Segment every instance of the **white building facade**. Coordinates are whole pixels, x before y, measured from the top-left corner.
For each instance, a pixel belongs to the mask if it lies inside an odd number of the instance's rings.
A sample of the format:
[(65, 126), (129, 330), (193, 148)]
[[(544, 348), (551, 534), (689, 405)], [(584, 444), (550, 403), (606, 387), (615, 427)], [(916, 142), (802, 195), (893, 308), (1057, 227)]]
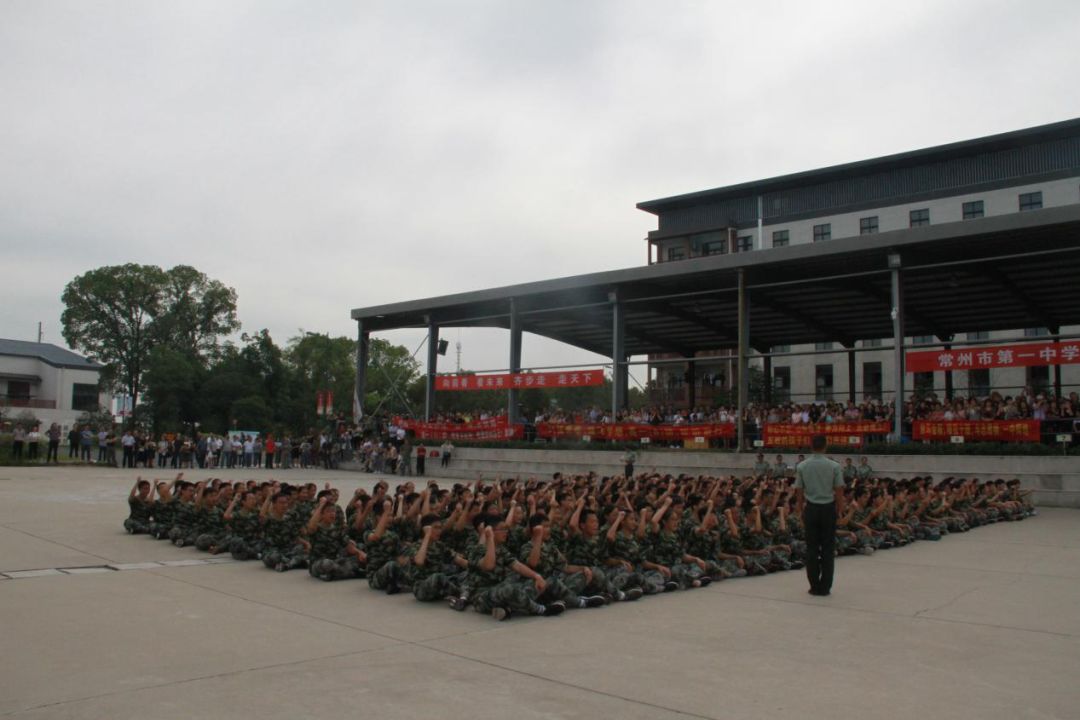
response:
[(56, 421), (66, 432), (86, 412), (93, 412), (111, 403), (111, 396), (99, 392), (99, 379), (102, 366), (77, 354), (52, 344), (0, 339), (0, 409), (5, 424), (15, 423), (22, 413), (30, 413), (40, 421), (43, 429)]
[[(637, 207), (658, 215), (659, 229), (649, 233), (649, 262), (692, 262), (694, 258), (733, 252), (767, 252), (773, 248), (861, 236), (933, 224), (962, 223), (968, 220), (1080, 204), (1080, 119), (898, 155), (642, 203)], [(872, 350), (891, 343), (891, 338), (867, 338), (857, 342), (854, 388), (849, 381), (848, 348), (830, 344), (771, 348), (774, 353), (836, 350), (840, 352), (772, 357), (770, 382), (772, 400), (801, 402), (892, 398), (893, 352)], [(947, 384), (945, 372), (908, 376), (907, 388), (943, 397), (947, 391), (963, 397), (984, 397), (993, 391), (1010, 396), (1029, 386), (1037, 392), (1058, 389), (1065, 395), (1080, 390), (1080, 364), (952, 372)], [(703, 403), (734, 387), (730, 361), (697, 361), (692, 377), (683, 365), (653, 365), (649, 375), (659, 399), (678, 404), (693, 396)], [(1037, 327), (990, 333), (966, 333), (951, 338), (907, 337), (905, 345), (964, 347), (966, 342), (1032, 340), (1052, 334), (1080, 336), (1079, 327)], [(725, 355), (732, 348), (718, 348), (701, 356)], [(685, 385), (697, 383), (692, 395)]]

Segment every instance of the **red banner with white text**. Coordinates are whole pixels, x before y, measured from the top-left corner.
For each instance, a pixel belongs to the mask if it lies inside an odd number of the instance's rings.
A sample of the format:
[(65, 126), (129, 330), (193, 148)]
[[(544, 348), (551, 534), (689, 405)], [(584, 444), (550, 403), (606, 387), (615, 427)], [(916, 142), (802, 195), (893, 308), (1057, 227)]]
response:
[(543, 422), (536, 425), (538, 437), (549, 439), (581, 439), (586, 437), (597, 440), (637, 441), (647, 437), (650, 441), (668, 441), (722, 438), (733, 438), (736, 433), (734, 423), (717, 423), (694, 425), (654, 425), (630, 423), (555, 423)]
[(920, 420), (913, 423), (913, 440), (948, 441), (955, 437), (962, 437), (965, 442), (1040, 442), (1041, 424), (1039, 420), (1030, 420), (943, 421)]
[(523, 437), (523, 428), (519, 425), (511, 425), (505, 416), (462, 423), (440, 422), (428, 422), (398, 418), (394, 419), (395, 424), (414, 433), (418, 439), (429, 440), (498, 440), (519, 439)]
[(864, 421), (821, 424), (796, 424), (768, 423), (763, 426), (762, 438), (766, 447), (810, 447), (811, 437), (818, 434), (825, 435), (829, 445), (839, 445), (862, 446), (867, 435), (885, 435), (891, 432), (890, 424), (886, 421)]
[(435, 378), (435, 391), (464, 391), (543, 388), (554, 389), (568, 387), (598, 386), (604, 384), (604, 372), (600, 369), (594, 370), (583, 370), (552, 372), (522, 373), (511, 373), (488, 375), (440, 375)]
[(910, 373), (984, 369), (993, 368), (1080, 364), (1080, 342), (1064, 341), (1060, 343), (1050, 342), (944, 350), (912, 351), (905, 354), (906, 371)]

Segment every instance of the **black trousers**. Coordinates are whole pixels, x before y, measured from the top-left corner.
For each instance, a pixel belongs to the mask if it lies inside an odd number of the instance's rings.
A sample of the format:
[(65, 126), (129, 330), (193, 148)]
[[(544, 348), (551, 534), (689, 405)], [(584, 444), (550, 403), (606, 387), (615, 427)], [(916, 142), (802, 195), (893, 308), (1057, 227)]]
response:
[(817, 504), (807, 502), (804, 509), (803, 517), (807, 547), (806, 554), (806, 570), (811, 589), (818, 592), (829, 592), (832, 586), (834, 570), (834, 554), (836, 523), (836, 510), (835, 503)]

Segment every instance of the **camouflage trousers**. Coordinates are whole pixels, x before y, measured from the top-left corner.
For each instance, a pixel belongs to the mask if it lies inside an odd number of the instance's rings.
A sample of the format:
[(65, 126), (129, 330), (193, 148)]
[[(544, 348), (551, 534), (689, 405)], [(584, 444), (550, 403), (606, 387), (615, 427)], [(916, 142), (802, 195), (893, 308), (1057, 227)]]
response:
[(283, 551), (276, 548), (269, 548), (263, 551), (263, 563), (267, 568), (274, 569), (280, 564), (287, 570), (302, 568), (307, 567), (308, 563), (305, 551), (302, 546), (297, 545), (288, 550)]
[(369, 572), (367, 576), (369, 587), (374, 590), (385, 591), (391, 590), (396, 592), (401, 589), (409, 589), (411, 585), (409, 572), (395, 561), (388, 561), (374, 572)]
[(533, 582), (519, 577), (513, 577), (494, 585), (475, 590), (471, 598), (474, 610), (480, 613), (487, 614), (497, 607), (502, 607), (519, 614), (539, 614), (541, 607), (538, 602), (538, 593)]
[(464, 573), (450, 574), (436, 572), (412, 583), (414, 597), (419, 601), (426, 602), (439, 601), (451, 596), (456, 597), (461, 594), (463, 585)]
[(309, 572), (312, 576), (325, 581), (332, 581), (362, 577), (362, 570), (356, 557), (351, 556), (336, 558), (321, 558), (311, 561), (309, 565)]
[(151, 521), (148, 526), (148, 533), (156, 539), (161, 540), (167, 538), (172, 527), (170, 523), (158, 521)]
[(718, 559), (711, 562), (707, 562), (707, 569), (706, 573), (714, 580), (721, 580), (738, 577), (743, 577), (747, 574), (745, 569), (741, 567), (737, 561), (732, 559)]
[(742, 556), (747, 574), (751, 576), (755, 576), (767, 574), (770, 570), (772, 560), (770, 552), (760, 554), (747, 554)]
[(598, 567), (591, 567), (591, 581), (587, 581), (585, 573), (563, 574), (560, 579), (568, 588), (578, 595), (609, 595), (613, 597), (618, 595), (619, 590), (609, 578), (610, 569), (605, 569)]
[(124, 522), (123, 525), (126, 531), (132, 534), (148, 534), (151, 532), (150, 527), (152, 523), (128, 517)]
[(624, 591), (634, 588), (639, 588), (647, 595), (655, 594), (663, 591), (665, 579), (660, 572), (653, 570), (645, 570), (638, 566), (632, 571), (628, 571), (624, 566), (616, 566), (606, 570), (608, 579), (617, 590)]
[(224, 539), (224, 536), (216, 533), (202, 533), (197, 536), (194, 544), (197, 549), (204, 552), (208, 552), (212, 548), (220, 547)]
[(226, 547), (234, 559), (241, 561), (256, 559), (260, 558), (263, 548), (263, 543), (259, 540), (250, 540), (240, 536), (228, 536), (222, 544)]
[(194, 545), (198, 537), (197, 531), (193, 529), (177, 526), (173, 526), (168, 533), (168, 539), (173, 543), (185, 545)]
[(688, 589), (692, 587), (695, 580), (699, 580), (706, 573), (695, 563), (676, 563), (670, 566), (672, 580), (679, 584), (681, 589)]

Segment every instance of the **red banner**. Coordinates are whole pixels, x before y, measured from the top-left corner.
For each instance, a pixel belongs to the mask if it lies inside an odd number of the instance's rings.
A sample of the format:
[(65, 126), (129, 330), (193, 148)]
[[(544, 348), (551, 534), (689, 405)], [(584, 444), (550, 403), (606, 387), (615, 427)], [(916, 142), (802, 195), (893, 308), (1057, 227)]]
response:
[(394, 423), (414, 433), (418, 439), (437, 440), (495, 440), (520, 439), (523, 435), (523, 428), (519, 425), (511, 426), (505, 416), (463, 423), (439, 422), (427, 422), (395, 418)]
[(905, 354), (906, 371), (910, 373), (1014, 367), (1080, 364), (1080, 343), (1073, 341), (1058, 343), (1048, 342), (1027, 344), (992, 346), (946, 350), (912, 351)]
[(442, 391), (502, 390), (508, 389), (582, 387), (603, 385), (604, 373), (602, 369), (590, 370), (532, 373), (512, 373), (488, 375), (440, 375), (435, 377), (435, 390)]
[(963, 437), (965, 441), (1002, 442), (1040, 442), (1041, 423), (1037, 420), (937, 421), (921, 420), (913, 422), (913, 440), (949, 440), (954, 437)]
[(560, 438), (578, 439), (583, 438), (622, 441), (639, 441), (644, 438), (660, 441), (691, 440), (701, 437), (706, 439), (735, 437), (736, 432), (734, 423), (719, 423), (695, 425), (654, 425), (630, 423), (544, 423), (537, 424), (537, 435), (544, 439)]
[(830, 445), (843, 445), (862, 446), (866, 435), (885, 435), (891, 432), (890, 424), (886, 421), (863, 421), (822, 424), (794, 424), (772, 423), (764, 424), (762, 438), (766, 447), (809, 447), (813, 435), (825, 435)]

